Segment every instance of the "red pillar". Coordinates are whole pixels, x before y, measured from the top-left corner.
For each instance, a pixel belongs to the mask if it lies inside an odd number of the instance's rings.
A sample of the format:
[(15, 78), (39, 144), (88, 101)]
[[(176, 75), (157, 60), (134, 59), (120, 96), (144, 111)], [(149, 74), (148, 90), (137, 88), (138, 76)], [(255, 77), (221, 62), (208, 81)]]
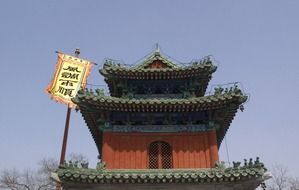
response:
[(211, 163), (211, 167), (214, 167), (216, 162), (219, 161), (218, 149), (217, 142), (216, 131), (214, 130), (208, 132), (208, 136), (210, 144), (210, 153)]

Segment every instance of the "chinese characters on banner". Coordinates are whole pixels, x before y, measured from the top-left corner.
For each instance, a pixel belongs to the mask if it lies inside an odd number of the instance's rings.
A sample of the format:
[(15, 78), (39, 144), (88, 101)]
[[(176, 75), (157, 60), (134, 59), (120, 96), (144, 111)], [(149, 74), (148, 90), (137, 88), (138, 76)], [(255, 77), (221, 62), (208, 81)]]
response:
[(66, 54), (58, 53), (58, 63), (57, 61), (54, 77), (49, 85), (46, 89), (47, 93), (50, 94), (51, 98), (52, 98), (58, 102), (67, 104), (69, 107), (73, 107), (76, 105), (70, 100), (75, 97), (77, 93), (80, 89), (85, 87), (88, 75), (90, 74), (91, 66), (92, 68), (92, 63), (86, 60), (71, 56)]

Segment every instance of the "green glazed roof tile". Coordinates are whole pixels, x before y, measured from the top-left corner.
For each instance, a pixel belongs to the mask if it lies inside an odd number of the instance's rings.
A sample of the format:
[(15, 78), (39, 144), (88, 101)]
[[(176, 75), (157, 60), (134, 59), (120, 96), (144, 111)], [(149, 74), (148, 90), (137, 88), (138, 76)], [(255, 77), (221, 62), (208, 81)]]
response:
[[(215, 72), (217, 68), (212, 62), (209, 58), (201, 61), (195, 64), (190, 64), (186, 66), (179, 65), (170, 61), (162, 55), (158, 55), (160, 56), (152, 56), (142, 63), (132, 67), (133, 66), (129, 66), (122, 64), (116, 63), (111, 60), (105, 62), (102, 69), (100, 70), (101, 74), (108, 78), (113, 77), (122, 77), (121, 75), (125, 75), (123, 77), (128, 77), (130, 73), (133, 76), (138, 76), (139, 74), (152, 73), (161, 73), (165, 78), (164, 74), (169, 73), (174, 77), (179, 75), (184, 75), (188, 74), (184, 72), (187, 72), (192, 75), (196, 75), (200, 74), (201, 76), (205, 75), (209, 75), (214, 72)], [(163, 64), (164, 64), (168, 67), (165, 68), (147, 68), (147, 66), (155, 61), (156, 60), (161, 60)]]
[[(77, 105), (82, 106), (87, 103), (89, 104), (92, 102), (93, 105), (101, 105), (98, 103), (102, 103), (125, 104), (134, 104), (138, 105), (139, 103), (153, 105), (157, 105), (178, 104), (182, 105), (182, 104), (186, 105), (190, 104), (203, 104), (204, 105), (198, 105), (201, 106), (205, 106), (212, 105), (216, 103), (226, 103), (232, 100), (236, 101), (235, 102), (240, 104), (246, 101), (247, 97), (246, 95), (226, 92), (220, 95), (213, 95), (201, 97), (192, 98), (188, 99), (153, 99), (130, 99), (113, 97), (93, 94), (91, 94), (86, 91), (79, 91), (77, 97), (73, 100)], [(206, 103), (208, 104), (204, 104), (202, 103)]]
[(101, 183), (121, 183), (125, 182), (132, 183), (161, 183), (159, 182), (168, 183), (207, 183), (211, 182), (232, 181), (248, 180), (254, 178), (261, 180), (263, 176), (267, 170), (264, 168), (263, 164), (255, 164), (252, 166), (245, 166), (233, 168), (228, 168), (224, 169), (220, 168), (200, 169), (173, 169), (157, 170), (153, 169), (147, 170), (100, 170), (80, 168), (74, 168), (70, 169), (65, 167), (60, 167), (56, 172), (62, 182)]

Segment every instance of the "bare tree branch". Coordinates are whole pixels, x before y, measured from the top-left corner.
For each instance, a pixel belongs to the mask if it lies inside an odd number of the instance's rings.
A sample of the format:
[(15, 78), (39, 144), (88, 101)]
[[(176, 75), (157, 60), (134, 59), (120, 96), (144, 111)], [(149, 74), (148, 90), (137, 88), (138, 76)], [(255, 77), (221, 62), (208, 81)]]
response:
[(288, 177), (287, 175), (288, 171), (286, 167), (282, 166), (282, 165), (277, 164), (273, 166), (271, 172), (273, 176), (272, 177), (272, 182), (269, 187), (270, 190), (284, 190), (287, 186)]
[[(5, 170), (1, 173), (0, 180), (1, 187), (8, 189), (15, 190), (24, 190), (24, 189), (28, 190), (32, 189), (30, 187), (30, 185), (26, 184), (26, 179), (24, 179), (28, 176), (26, 174), (24, 175), (19, 172), (15, 169), (11, 169), (13, 170)], [(28, 180), (27, 181), (28, 183)]]
[(40, 163), (40, 167), (38, 171), (35, 171), (28, 169), (21, 172), (15, 169), (7, 170), (7, 169), (2, 171), (0, 177), (0, 185), (1, 189), (18, 190), (47, 190), (56, 189), (56, 185), (49, 177), (51, 172), (55, 171), (56, 168), (57, 170), (57, 164), (58, 162), (53, 159), (43, 159)]
[[(32, 170), (28, 169), (21, 172), (19, 170), (13, 169), (8, 170), (8, 169), (4, 170), (0, 172), (0, 189), (11, 190), (56, 190), (57, 188), (56, 183), (50, 179), (50, 174), (55, 171), (58, 167), (58, 160), (51, 158), (45, 158), (38, 162), (39, 166), (38, 170)], [(86, 157), (81, 154), (72, 153), (69, 156), (70, 161), (76, 165), (82, 165), (83, 162), (88, 165)]]
[(289, 186), (290, 190), (299, 190), (299, 179), (297, 178), (290, 177), (289, 180)]
[(271, 170), (272, 176), (272, 178), (266, 182), (267, 189), (270, 190), (299, 190), (299, 182), (298, 178), (291, 177), (286, 167), (280, 164), (277, 164), (273, 166)]
[(38, 173), (41, 174), (48, 174), (55, 171), (58, 167), (58, 161), (52, 158), (46, 158), (42, 159), (39, 163), (40, 169), (39, 167)]
[(69, 153), (68, 160), (69, 160), (73, 162), (73, 163), (77, 162), (79, 163), (88, 162), (88, 159), (82, 154), (75, 153), (71, 153), (70, 155)]

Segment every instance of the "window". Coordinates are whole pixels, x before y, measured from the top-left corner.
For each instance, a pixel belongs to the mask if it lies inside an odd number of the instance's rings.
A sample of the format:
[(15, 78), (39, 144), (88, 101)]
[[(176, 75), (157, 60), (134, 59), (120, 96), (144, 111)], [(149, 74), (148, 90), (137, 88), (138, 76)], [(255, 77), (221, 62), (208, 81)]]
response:
[(172, 150), (171, 146), (167, 143), (162, 141), (157, 141), (150, 144), (148, 152), (148, 157), (149, 163), (148, 161), (149, 167), (148, 165), (149, 169), (169, 169), (173, 167), (172, 164)]

